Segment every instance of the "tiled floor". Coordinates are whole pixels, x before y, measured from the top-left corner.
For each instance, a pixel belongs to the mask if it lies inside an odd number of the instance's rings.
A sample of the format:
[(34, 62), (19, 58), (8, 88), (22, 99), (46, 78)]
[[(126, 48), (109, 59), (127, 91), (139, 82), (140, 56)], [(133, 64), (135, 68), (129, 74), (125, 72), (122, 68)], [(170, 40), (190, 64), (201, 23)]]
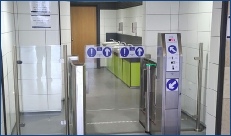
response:
[[(139, 115), (138, 111), (139, 105), (139, 89), (131, 89), (126, 86), (122, 81), (118, 79), (106, 69), (88, 69), (88, 73), (89, 77), (88, 82), (89, 88), (89, 92), (86, 96), (86, 134), (133, 134), (131, 135), (139, 134), (144, 134), (144, 128), (140, 125), (139, 120)], [(60, 124), (63, 119), (64, 121), (64, 112), (58, 113), (50, 113), (22, 115), (21, 118), (21, 122), (25, 123), (25, 127), (22, 127), (22, 134), (65, 134), (65, 126)], [(194, 122), (187, 118), (187, 116), (182, 116), (182, 121), (181, 125), (182, 129), (187, 129), (196, 127)], [(198, 133), (194, 131), (184, 131), (180, 134), (193, 134), (204, 135), (205, 132)]]

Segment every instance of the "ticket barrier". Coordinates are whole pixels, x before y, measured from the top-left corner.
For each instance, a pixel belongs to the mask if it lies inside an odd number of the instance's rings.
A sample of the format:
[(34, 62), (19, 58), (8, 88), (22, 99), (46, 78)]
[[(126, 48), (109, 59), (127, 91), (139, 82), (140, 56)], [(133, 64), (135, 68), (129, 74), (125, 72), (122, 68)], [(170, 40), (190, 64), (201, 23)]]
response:
[[(169, 134), (180, 135), (181, 117), (181, 104), (180, 99), (182, 88), (182, 61), (183, 57), (182, 56), (181, 35), (178, 33), (159, 33), (158, 36), (157, 61), (157, 63), (154, 62), (145, 58), (141, 60), (141, 85), (140, 90), (141, 92), (139, 118), (140, 123), (144, 126), (146, 133), (155, 134), (160, 134), (164, 135)], [(155, 75), (155, 69), (157, 69), (157, 73)]]

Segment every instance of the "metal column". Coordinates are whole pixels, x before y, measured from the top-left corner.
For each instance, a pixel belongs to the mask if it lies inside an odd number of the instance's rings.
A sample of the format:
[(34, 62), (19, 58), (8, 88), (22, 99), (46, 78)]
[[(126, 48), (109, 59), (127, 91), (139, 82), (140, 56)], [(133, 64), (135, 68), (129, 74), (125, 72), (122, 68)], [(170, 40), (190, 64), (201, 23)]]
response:
[(203, 63), (203, 43), (200, 43), (199, 46), (199, 57), (196, 57), (193, 59), (198, 60), (198, 85), (197, 100), (197, 109), (196, 122), (196, 126), (195, 130), (199, 132), (199, 131), (203, 131), (202, 130), (200, 127), (200, 118), (201, 102), (201, 97), (202, 89), (201, 91), (202, 85), (202, 79)]
[(63, 51), (64, 67), (64, 84), (65, 100), (65, 117), (66, 131), (66, 135), (69, 135), (69, 127), (68, 129), (69, 125), (68, 125), (69, 123), (69, 110), (68, 106), (69, 108), (68, 103), (68, 74), (67, 76), (68, 72), (67, 69), (68, 65), (67, 56), (67, 45), (63, 45)]

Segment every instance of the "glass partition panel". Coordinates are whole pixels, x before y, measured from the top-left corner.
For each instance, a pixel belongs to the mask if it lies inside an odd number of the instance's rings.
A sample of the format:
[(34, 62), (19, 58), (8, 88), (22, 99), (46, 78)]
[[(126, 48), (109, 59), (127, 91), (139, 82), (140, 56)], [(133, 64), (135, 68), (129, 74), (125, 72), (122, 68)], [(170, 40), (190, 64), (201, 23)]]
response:
[(60, 45), (49, 45), (45, 46), (24, 46), (16, 47), (17, 52), (16, 65), (18, 73), (19, 106), (20, 126), (21, 134), (65, 134), (65, 124), (60, 123), (64, 120), (64, 108), (62, 99), (63, 81), (62, 59), (61, 57), (63, 53)]

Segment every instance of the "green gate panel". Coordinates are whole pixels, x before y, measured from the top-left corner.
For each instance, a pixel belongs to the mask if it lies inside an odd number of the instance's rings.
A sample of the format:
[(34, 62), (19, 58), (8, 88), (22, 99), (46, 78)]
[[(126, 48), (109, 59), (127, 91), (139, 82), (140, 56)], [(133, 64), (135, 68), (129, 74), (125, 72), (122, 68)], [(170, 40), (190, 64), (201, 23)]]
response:
[(131, 63), (131, 86), (135, 86), (133, 87), (137, 86), (140, 86), (140, 63)]
[(122, 71), (123, 68), (123, 62), (122, 58), (119, 58), (118, 56), (118, 79), (119, 77), (122, 81), (123, 76), (122, 78), (123, 70)]

